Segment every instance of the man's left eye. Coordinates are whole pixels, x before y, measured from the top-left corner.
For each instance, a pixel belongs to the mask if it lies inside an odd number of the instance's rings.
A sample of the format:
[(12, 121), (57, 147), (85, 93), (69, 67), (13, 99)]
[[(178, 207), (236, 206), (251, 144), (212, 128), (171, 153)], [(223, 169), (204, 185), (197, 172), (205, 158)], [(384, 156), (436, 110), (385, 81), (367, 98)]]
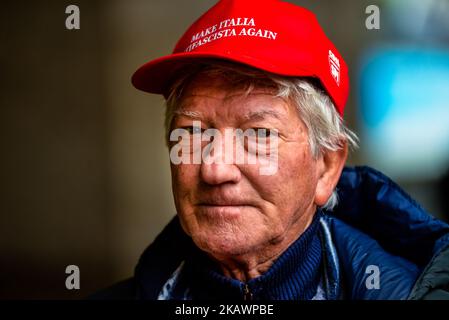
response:
[(271, 133), (270, 134), (270, 129), (264, 128), (252, 128), (253, 131), (254, 129), (255, 135), (259, 138), (269, 138)]

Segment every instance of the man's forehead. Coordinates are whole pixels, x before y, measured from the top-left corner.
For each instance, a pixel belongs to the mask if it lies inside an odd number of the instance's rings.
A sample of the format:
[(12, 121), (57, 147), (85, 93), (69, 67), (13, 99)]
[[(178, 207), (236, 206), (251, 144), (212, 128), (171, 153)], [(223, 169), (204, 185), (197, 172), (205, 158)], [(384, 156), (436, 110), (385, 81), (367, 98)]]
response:
[(217, 101), (225, 103), (231, 103), (235, 100), (249, 100), (247, 101), (256, 100), (270, 100), (281, 99), (277, 95), (272, 92), (268, 90), (260, 89), (257, 88), (250, 91), (242, 89), (229, 90), (219, 89), (215, 87), (207, 87), (207, 86), (197, 90), (186, 91), (181, 98), (179, 106), (184, 107), (189, 105), (199, 100), (208, 100)]
[(273, 96), (277, 95), (273, 84), (264, 83), (262, 86), (262, 81), (248, 79), (245, 81), (239, 81), (237, 82), (223, 75), (214, 75), (202, 74), (200, 73), (193, 78), (185, 87), (183, 91), (183, 97), (202, 96), (213, 98), (226, 99), (230, 99), (244, 95), (248, 96), (251, 95), (265, 94)]
[[(277, 95), (277, 91), (273, 86), (261, 85), (257, 85), (258, 81), (248, 81), (244, 83), (235, 83), (226, 77), (221, 75), (198, 74), (184, 87), (182, 95), (178, 101), (175, 111), (175, 115), (182, 115), (194, 119), (206, 118), (210, 114), (217, 114), (222, 113), (217, 111), (226, 111), (220, 108), (229, 108), (236, 118), (247, 120), (261, 120), (268, 117), (280, 118), (287, 116), (289, 107), (287, 101)], [(222, 110), (214, 110), (218, 108)]]
[(284, 99), (278, 97), (273, 93), (267, 90), (261, 89), (255, 89), (250, 92), (242, 90), (233, 90), (229, 91), (220, 89), (216, 91), (204, 89), (206, 90), (188, 92), (183, 97), (175, 110), (175, 115), (183, 115), (192, 118), (204, 118), (210, 113), (217, 114), (225, 108), (230, 110), (236, 118), (241, 118), (245, 120), (260, 120), (271, 116), (275, 118), (280, 119), (287, 116), (289, 112), (289, 106)]
[[(240, 115), (245, 120), (252, 121), (263, 120), (269, 117), (275, 118), (279, 120), (283, 120), (284, 114), (275, 109), (271, 109), (268, 108), (260, 110), (249, 110)], [(175, 115), (179, 116), (183, 116), (188, 118), (200, 120), (207, 117), (203, 112), (199, 111), (195, 111), (181, 108), (175, 111)]]

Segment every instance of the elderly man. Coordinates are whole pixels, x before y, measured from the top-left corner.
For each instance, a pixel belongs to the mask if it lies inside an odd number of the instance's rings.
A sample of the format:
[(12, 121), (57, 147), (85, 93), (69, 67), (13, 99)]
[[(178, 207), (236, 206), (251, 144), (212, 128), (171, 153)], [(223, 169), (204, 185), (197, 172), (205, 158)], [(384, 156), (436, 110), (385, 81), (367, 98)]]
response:
[(166, 99), (166, 130), (171, 162), (172, 183), (177, 215), (143, 254), (132, 278), (98, 294), (97, 298), (179, 299), (282, 300), (390, 299), (448, 298), (449, 268), (449, 226), (431, 217), (396, 185), (380, 173), (367, 167), (344, 168), (349, 148), (357, 146), (357, 138), (343, 123), (343, 113), (349, 90), (347, 67), (341, 55), (325, 35), (313, 14), (303, 8), (281, 1), (222, 0), (195, 22), (180, 39), (173, 54), (147, 63), (133, 75), (133, 84), (141, 90), (164, 95)]

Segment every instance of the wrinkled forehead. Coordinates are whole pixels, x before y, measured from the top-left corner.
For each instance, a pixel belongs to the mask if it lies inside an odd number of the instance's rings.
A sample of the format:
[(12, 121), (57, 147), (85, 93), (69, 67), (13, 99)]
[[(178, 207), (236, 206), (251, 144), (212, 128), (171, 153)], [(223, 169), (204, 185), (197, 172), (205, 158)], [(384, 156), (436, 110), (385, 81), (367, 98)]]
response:
[(227, 82), (223, 83), (225, 79), (219, 79), (201, 78), (191, 83), (184, 94), (184, 98), (179, 102), (173, 113), (175, 117), (180, 116), (186, 118), (203, 121), (217, 125), (245, 124), (250, 122), (265, 123), (270, 123), (287, 124), (291, 118), (293, 108), (284, 98), (278, 97), (276, 93), (272, 88), (260, 87), (242, 88), (233, 86)]
[(220, 91), (225, 96), (231, 98), (238, 95), (248, 95), (251, 93), (261, 93), (274, 96), (277, 94), (275, 85), (268, 80), (256, 79), (241, 79), (237, 81), (223, 75), (218, 75), (198, 74), (188, 82), (184, 89), (184, 93), (183, 96), (194, 95), (207, 94), (207, 93)]
[(269, 79), (260, 78), (238, 77), (228, 74), (217, 74), (199, 73), (186, 80), (183, 84), (182, 93), (179, 97), (177, 107), (185, 106), (189, 101), (202, 98), (214, 99), (222, 101), (224, 103), (229, 103), (235, 100), (250, 99), (254, 99), (258, 96), (268, 99), (276, 99), (278, 91), (274, 82)]

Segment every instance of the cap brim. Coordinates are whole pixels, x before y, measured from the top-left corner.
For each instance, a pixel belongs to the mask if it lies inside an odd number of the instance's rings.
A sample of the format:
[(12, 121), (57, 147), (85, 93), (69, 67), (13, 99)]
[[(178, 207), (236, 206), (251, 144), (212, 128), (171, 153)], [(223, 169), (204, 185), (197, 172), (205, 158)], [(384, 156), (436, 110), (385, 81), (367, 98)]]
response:
[(158, 94), (165, 94), (174, 76), (180, 68), (188, 64), (196, 63), (206, 59), (212, 59), (225, 60), (246, 65), (272, 73), (287, 76), (307, 76), (316, 77), (316, 75), (311, 73), (304, 69), (293, 68), (289, 65), (288, 69), (280, 65), (275, 65), (234, 52), (228, 52), (227, 54), (207, 53), (198, 53), (192, 52), (186, 53), (182, 52), (162, 57), (149, 62), (140, 67), (133, 75), (131, 80), (133, 85), (138, 89), (146, 92)]

